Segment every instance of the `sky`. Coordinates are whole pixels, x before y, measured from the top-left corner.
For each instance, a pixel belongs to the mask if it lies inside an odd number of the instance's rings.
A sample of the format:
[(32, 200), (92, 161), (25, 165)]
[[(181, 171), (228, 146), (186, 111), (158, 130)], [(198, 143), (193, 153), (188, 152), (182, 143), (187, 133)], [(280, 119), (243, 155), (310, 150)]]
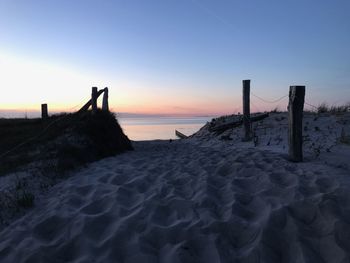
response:
[[(92, 87), (109, 88), (110, 106), (114, 111), (145, 114), (200, 115), (217, 115), (241, 112), (242, 79), (251, 79), (251, 90), (253, 94), (266, 100), (274, 100), (288, 94), (289, 85), (306, 85), (306, 102), (316, 106), (323, 102), (333, 105), (350, 102), (350, 0), (157, 0), (59, 0), (0, 0), (0, 112), (7, 110), (28, 111), (40, 109), (40, 103), (48, 103), (51, 111), (67, 111), (79, 108), (89, 99)], [(286, 109), (288, 97), (276, 103), (267, 103), (252, 95), (252, 111), (262, 111), (274, 108)]]

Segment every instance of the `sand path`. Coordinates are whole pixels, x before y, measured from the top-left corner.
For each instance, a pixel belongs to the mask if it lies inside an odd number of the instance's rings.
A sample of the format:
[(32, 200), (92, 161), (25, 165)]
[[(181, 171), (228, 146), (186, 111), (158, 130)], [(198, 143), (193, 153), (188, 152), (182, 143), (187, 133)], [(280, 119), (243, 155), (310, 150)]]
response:
[(26, 215), (14, 222), (0, 233), (0, 262), (192, 262), (299, 262), (350, 262), (350, 186), (347, 172), (317, 163), (294, 164), (287, 161), (280, 154), (253, 149), (237, 149), (221, 146), (215, 148), (203, 147), (188, 142), (136, 142), (136, 150), (91, 164), (72, 177), (53, 187), (46, 196)]

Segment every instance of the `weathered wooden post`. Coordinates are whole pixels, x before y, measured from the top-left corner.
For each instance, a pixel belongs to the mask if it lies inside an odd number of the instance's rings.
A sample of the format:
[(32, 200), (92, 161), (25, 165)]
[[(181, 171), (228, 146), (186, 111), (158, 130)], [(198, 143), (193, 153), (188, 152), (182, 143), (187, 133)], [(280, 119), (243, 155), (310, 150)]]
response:
[(244, 135), (244, 141), (250, 141), (251, 139), (251, 131), (250, 112), (250, 80), (243, 80), (243, 115)]
[(91, 103), (92, 108), (92, 112), (93, 114), (97, 112), (97, 87), (92, 87)]
[(46, 104), (41, 104), (41, 113), (42, 119), (47, 119), (48, 117), (48, 105)]
[(102, 106), (102, 110), (107, 111), (109, 111), (108, 96), (108, 89), (107, 86), (104, 90), (103, 102)]
[(303, 141), (302, 134), (303, 126), (303, 114), (305, 95), (305, 86), (290, 86), (288, 112), (289, 110), (289, 128), (288, 132), (289, 144), (289, 157), (291, 161), (298, 162), (303, 162), (303, 151), (302, 147)]

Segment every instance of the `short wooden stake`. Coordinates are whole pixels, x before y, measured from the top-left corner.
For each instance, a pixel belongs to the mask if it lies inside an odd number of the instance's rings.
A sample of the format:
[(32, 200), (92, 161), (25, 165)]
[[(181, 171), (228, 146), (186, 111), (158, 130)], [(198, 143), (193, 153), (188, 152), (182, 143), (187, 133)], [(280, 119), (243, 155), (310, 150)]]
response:
[(92, 113), (96, 113), (97, 111), (97, 87), (92, 87), (91, 102), (92, 109)]
[(303, 148), (302, 150), (303, 140), (302, 134), (303, 126), (303, 114), (305, 95), (305, 86), (291, 86), (289, 93), (289, 103), (288, 107), (289, 115), (289, 128), (288, 132), (289, 144), (289, 157), (291, 161), (298, 162), (303, 162)]
[(102, 110), (107, 111), (109, 111), (108, 96), (108, 89), (107, 86), (104, 90), (103, 100), (102, 109)]
[(243, 80), (243, 115), (244, 135), (244, 141), (249, 141), (252, 139), (251, 132), (250, 112), (250, 80)]
[(46, 104), (41, 104), (41, 113), (42, 119), (47, 119), (48, 117), (48, 105)]

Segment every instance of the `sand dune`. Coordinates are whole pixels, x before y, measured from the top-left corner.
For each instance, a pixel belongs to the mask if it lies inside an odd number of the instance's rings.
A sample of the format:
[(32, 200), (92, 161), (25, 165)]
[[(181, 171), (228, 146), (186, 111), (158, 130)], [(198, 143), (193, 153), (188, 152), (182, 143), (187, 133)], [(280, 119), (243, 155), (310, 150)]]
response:
[(240, 149), (218, 142), (217, 147), (206, 147), (188, 140), (172, 142), (160, 141), (134, 143), (137, 150), (94, 163), (67, 180), (53, 187), (30, 212), (10, 225), (0, 233), (0, 262), (209, 262), (343, 262), (350, 262), (350, 206), (349, 175), (347, 170), (334, 168), (319, 162), (297, 164), (288, 162), (282, 154), (252, 148)]

